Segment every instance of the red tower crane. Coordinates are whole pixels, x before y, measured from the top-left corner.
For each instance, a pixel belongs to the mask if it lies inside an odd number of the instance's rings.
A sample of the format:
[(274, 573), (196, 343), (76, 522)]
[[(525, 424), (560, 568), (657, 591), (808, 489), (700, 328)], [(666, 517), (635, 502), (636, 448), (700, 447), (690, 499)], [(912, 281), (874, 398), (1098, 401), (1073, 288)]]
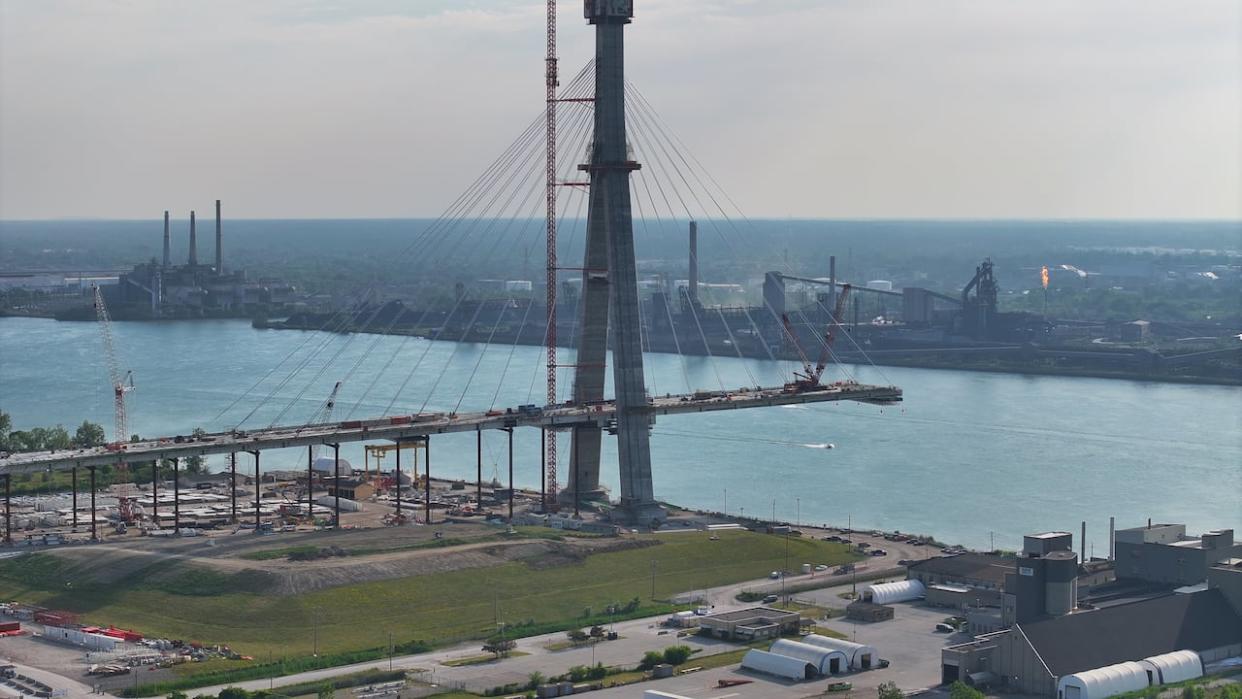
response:
[(782, 314), (782, 323), (796, 350), (803, 365), (803, 372), (794, 372), (795, 380), (785, 385), (788, 390), (804, 390), (818, 387), (823, 373), (827, 365), (849, 294), (852, 286), (843, 283), (825, 333), (823, 345), (816, 364), (812, 366), (798, 340), (787, 314)]
[(96, 284), (93, 288), (94, 296), (94, 305), (102, 337), (109, 376), (114, 396), (115, 425), (112, 445), (121, 445), (129, 440), (125, 394), (134, 389), (132, 370), (122, 374), (113, 337), (110, 317), (100, 289)]

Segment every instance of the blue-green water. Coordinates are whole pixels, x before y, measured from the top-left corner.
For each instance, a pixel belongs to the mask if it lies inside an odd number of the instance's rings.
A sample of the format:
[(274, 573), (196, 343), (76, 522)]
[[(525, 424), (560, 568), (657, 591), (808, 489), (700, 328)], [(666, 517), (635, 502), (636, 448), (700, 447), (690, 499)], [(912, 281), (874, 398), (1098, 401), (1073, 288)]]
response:
[[(1119, 528), (1153, 520), (1186, 522), (1193, 532), (1224, 526), (1242, 527), (1242, 388), (895, 368), (851, 367), (858, 381), (901, 385), (907, 401), (896, 409), (845, 403), (661, 418), (652, 436), (657, 496), (685, 505), (768, 517), (775, 501), (777, 518), (843, 524), (851, 514), (856, 525), (932, 533), (943, 540), (984, 547), (994, 531), (997, 545), (1016, 546), (1024, 532), (1052, 529), (1076, 531), (1084, 518), (1096, 553), (1106, 553), (1108, 516), (1116, 515)], [(136, 391), (130, 395), (130, 430), (147, 436), (187, 433), (196, 426), (214, 429), (235, 425), (261, 403), (246, 425), (304, 421), (317, 409), (335, 381), (347, 377), (334, 415), (339, 419), (433, 410), (474, 409), (544, 401), (541, 348), (436, 343), (395, 337), (256, 330), (239, 321), (114, 324), (123, 366), (135, 368)], [(12, 414), (15, 429), (62, 423), (71, 429), (85, 418), (102, 423), (111, 435), (112, 403), (97, 325), (4, 317), (0, 322), (0, 408)], [(768, 361), (648, 355), (649, 388), (653, 393), (783, 382), (790, 365)], [(460, 435), (433, 439), (434, 475), (474, 477), (474, 436)], [(539, 434), (526, 429), (515, 436), (517, 478), (524, 485), (538, 485)], [(486, 441), (484, 477), (506, 472), (503, 433)], [(265, 453), (264, 468), (300, 468), (305, 452)], [(616, 489), (615, 450), (606, 448), (605, 481)], [(290, 354), (294, 357), (248, 395), (254, 384)], [(360, 464), (362, 446), (347, 445), (343, 455)], [(417, 364), (408, 384), (388, 410), (397, 389)], [(293, 380), (279, 384), (295, 365), (304, 365)], [(216, 416), (239, 397), (244, 397), (221, 418)]]

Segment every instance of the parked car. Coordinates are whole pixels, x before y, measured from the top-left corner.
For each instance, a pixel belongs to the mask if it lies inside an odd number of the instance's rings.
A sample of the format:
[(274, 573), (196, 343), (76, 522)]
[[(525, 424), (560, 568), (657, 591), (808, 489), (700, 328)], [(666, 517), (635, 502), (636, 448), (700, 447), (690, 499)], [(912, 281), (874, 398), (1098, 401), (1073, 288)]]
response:
[(769, 594), (763, 598), (762, 602), (766, 604), (774, 603), (778, 601), (779, 597), (775, 594)]
[(936, 624), (935, 629), (936, 632), (947, 633), (953, 633), (957, 630), (953, 626), (947, 623), (942, 622)]
[(874, 556), (887, 556), (887, 551), (883, 549), (876, 548), (869, 551), (869, 555)]

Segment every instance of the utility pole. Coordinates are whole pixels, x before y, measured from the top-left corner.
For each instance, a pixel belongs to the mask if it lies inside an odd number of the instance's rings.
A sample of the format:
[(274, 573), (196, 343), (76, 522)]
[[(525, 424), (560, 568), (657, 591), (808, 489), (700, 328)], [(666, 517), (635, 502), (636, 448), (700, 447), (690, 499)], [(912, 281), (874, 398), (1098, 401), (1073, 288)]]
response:
[(656, 570), (657, 564), (655, 559), (652, 559), (650, 563), (651, 573), (651, 600), (655, 601)]

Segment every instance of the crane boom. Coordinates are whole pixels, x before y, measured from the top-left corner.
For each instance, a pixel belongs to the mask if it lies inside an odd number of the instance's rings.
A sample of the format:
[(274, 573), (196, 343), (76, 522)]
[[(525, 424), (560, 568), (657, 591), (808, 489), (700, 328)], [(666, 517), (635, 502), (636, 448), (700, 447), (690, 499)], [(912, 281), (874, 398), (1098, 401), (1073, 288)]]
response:
[(781, 317), (783, 328), (790, 339), (803, 365), (803, 375), (799, 378), (809, 378), (813, 370), (809, 360), (798, 340), (796, 333), (790, 320), (787, 314), (782, 313)]
[(835, 305), (826, 333), (823, 347), (812, 376), (815, 383), (819, 382), (828, 360), (839, 328), (846, 301), (852, 288), (850, 284), (843, 284)]
[(122, 374), (113, 336), (110, 315), (105, 304), (100, 288), (96, 284), (93, 288), (94, 304), (104, 346), (105, 359), (114, 396), (115, 423), (114, 428), (114, 443), (123, 443), (129, 439), (125, 394), (134, 389), (132, 370)]

